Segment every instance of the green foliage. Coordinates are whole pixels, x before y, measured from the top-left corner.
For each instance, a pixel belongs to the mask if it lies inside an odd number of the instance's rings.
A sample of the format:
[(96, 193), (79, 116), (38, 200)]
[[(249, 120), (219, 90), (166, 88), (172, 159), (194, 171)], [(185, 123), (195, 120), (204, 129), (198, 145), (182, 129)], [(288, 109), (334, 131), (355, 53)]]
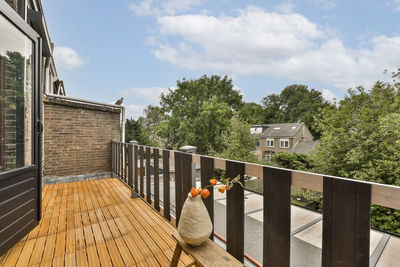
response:
[(271, 94), (263, 98), (262, 103), (264, 107), (264, 123), (290, 123), (300, 121), (304, 122), (310, 130), (314, 137), (318, 139), (320, 137), (320, 133), (319, 129), (316, 125), (314, 117), (317, 114), (324, 108), (333, 106), (327, 102), (322, 96), (320, 91), (313, 89), (308, 89), (308, 86), (295, 84), (286, 87), (280, 94)]
[(297, 170), (308, 170), (312, 169), (313, 165), (311, 160), (308, 155), (293, 153), (281, 152), (274, 155), (271, 160), (273, 164), (274, 165), (279, 167)]
[[(319, 128), (322, 133), (320, 146), (316, 149), (313, 157), (315, 164), (315, 171), (326, 174), (400, 186), (400, 96), (399, 92), (400, 86), (399, 72), (393, 75), (393, 82), (389, 83), (377, 82), (368, 92), (362, 87), (348, 90), (348, 94), (338, 107), (325, 109), (317, 119)], [(378, 206), (372, 206), (371, 213), (371, 226), (400, 235), (400, 211)]]
[(372, 205), (371, 210), (371, 226), (379, 229), (400, 235), (400, 211), (388, 208), (375, 205)]
[(128, 142), (134, 140), (139, 142), (139, 144), (144, 145), (148, 145), (150, 142), (149, 136), (147, 132), (145, 130), (140, 120), (136, 120), (132, 118), (126, 120), (125, 129), (125, 142)]
[(360, 86), (355, 90), (349, 90), (348, 94), (338, 108), (325, 110), (319, 120), (319, 128), (322, 133), (321, 144), (317, 148), (314, 156), (318, 172), (362, 180), (396, 185), (400, 185), (400, 130), (400, 104), (399, 87), (390, 83), (377, 82), (371, 90), (367, 91)]
[(225, 149), (223, 137), (229, 126), (229, 120), (233, 116), (233, 112), (240, 109), (243, 104), (242, 97), (238, 91), (233, 89), (232, 80), (227, 77), (221, 78), (220, 76), (214, 75), (209, 77), (205, 75), (198, 79), (177, 81), (177, 89), (173, 90), (169, 89), (169, 93), (161, 95), (161, 111), (166, 115), (165, 119), (157, 128), (157, 133), (162, 137), (167, 139), (169, 144), (174, 148), (189, 144), (197, 147), (198, 153), (205, 154), (212, 152), (220, 153)]
[(251, 102), (246, 102), (239, 111), (240, 117), (251, 125), (258, 124), (262, 124), (263, 122), (263, 108), (261, 105)]
[(257, 157), (252, 153), (255, 149), (256, 139), (250, 135), (250, 125), (240, 119), (240, 117), (237, 113), (230, 121), (230, 128), (229, 133), (225, 141), (225, 145), (226, 149), (220, 154), (218, 154), (219, 157), (236, 160), (250, 162), (257, 162)]

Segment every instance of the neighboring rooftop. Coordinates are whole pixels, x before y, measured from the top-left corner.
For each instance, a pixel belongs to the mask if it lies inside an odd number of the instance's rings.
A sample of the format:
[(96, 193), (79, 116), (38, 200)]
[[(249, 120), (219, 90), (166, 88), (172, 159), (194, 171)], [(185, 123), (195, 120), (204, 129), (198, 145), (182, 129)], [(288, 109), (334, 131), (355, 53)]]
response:
[(272, 124), (268, 124), (268, 128), (258, 137), (263, 138), (270, 138), (268, 137), (275, 138), (285, 137), (289, 138), (294, 137), (299, 130), (300, 130), (302, 124), (303, 123), (300, 122), (296, 123), (288, 123)]
[(293, 147), (292, 152), (294, 153), (303, 154), (307, 154), (313, 150), (320, 142), (318, 141), (300, 141)]

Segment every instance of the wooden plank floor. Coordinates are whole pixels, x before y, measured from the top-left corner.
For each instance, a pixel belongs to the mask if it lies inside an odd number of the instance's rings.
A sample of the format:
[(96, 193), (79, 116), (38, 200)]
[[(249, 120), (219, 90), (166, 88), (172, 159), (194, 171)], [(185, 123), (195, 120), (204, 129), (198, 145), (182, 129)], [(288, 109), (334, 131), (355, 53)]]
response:
[[(175, 228), (142, 200), (130, 198), (130, 191), (119, 179), (106, 179), (48, 185), (43, 188), (43, 216), (40, 224), (11, 249), (0, 257), (0, 266), (168, 266), (176, 244), (171, 235)], [(180, 265), (188, 264), (193, 261), (186, 255), (182, 255)]]

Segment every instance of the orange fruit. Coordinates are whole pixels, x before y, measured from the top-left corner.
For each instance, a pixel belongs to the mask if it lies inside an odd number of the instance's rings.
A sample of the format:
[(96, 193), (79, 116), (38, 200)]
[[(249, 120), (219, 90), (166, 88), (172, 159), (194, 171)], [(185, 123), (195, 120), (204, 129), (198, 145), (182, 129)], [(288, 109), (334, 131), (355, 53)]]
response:
[(215, 186), (217, 183), (217, 179), (213, 178), (214, 179), (210, 179), (209, 181), (211, 185)]
[(218, 190), (220, 193), (224, 193), (225, 191), (225, 186), (221, 185), (218, 189)]
[(194, 186), (190, 191), (191, 196), (194, 197), (198, 195), (200, 193), (198, 191)]
[(201, 196), (206, 199), (210, 194), (210, 191), (207, 189), (203, 189), (201, 193)]
[(201, 193), (203, 189), (200, 187), (196, 189), (199, 191), (197, 192)]
[(230, 190), (231, 189), (229, 185), (227, 185), (229, 184), (225, 185), (226, 190)]

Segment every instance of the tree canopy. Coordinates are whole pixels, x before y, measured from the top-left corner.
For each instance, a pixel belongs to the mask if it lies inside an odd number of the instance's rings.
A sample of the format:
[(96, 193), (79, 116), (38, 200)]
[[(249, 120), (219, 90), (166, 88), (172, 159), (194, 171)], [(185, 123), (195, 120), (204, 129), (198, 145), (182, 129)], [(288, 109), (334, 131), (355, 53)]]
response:
[(256, 162), (257, 158), (253, 152), (256, 147), (256, 139), (250, 135), (250, 125), (244, 121), (240, 117), (238, 113), (231, 118), (230, 123), (230, 129), (228, 134), (225, 140), (225, 145), (226, 149), (220, 154), (217, 156), (224, 158), (235, 160), (250, 162)]
[(318, 139), (320, 136), (320, 132), (315, 123), (314, 116), (320, 112), (324, 108), (331, 106), (323, 97), (321, 92), (314, 89), (310, 89), (305, 85), (294, 84), (284, 88), (280, 94), (271, 94), (263, 98), (262, 103), (264, 110), (263, 115), (264, 113), (263, 123), (283, 123), (288, 122), (288, 123), (300, 121), (304, 122), (310, 130), (314, 137)]
[(160, 103), (162, 112), (167, 114), (165, 119), (159, 126), (157, 130), (158, 134), (164, 138), (167, 138), (169, 144), (174, 148), (189, 144), (196, 146), (199, 153), (207, 154), (213, 151), (218, 153), (223, 151), (224, 147), (223, 137), (229, 126), (229, 120), (233, 116), (233, 112), (239, 110), (243, 105), (242, 97), (238, 90), (233, 89), (232, 80), (226, 76), (222, 78), (217, 75), (208, 76), (204, 75), (198, 79), (177, 81), (177, 89), (171, 90), (166, 94), (162, 94)]
[(377, 82), (370, 90), (366, 90), (362, 87), (348, 90), (348, 94), (337, 108), (325, 109), (318, 121), (318, 126), (322, 134), (321, 142), (315, 154), (315, 158), (318, 170), (325, 174), (335, 175), (357, 179), (389, 184), (400, 185), (400, 97), (399, 93), (400, 85), (398, 77), (394, 75), (395, 80), (391, 83)]

